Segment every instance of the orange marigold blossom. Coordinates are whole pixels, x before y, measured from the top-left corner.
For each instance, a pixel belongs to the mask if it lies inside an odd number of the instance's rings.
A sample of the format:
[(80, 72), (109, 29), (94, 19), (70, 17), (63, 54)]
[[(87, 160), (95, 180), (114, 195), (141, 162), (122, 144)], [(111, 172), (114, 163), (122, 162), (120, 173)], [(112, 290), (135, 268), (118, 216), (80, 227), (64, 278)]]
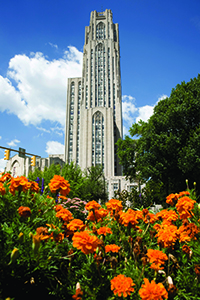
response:
[(14, 196), (16, 191), (21, 191), (25, 192), (29, 189), (31, 184), (30, 183), (26, 177), (23, 176), (19, 177), (19, 176), (15, 178), (11, 178), (11, 181), (8, 183), (10, 184), (9, 189), (10, 193)]
[(145, 223), (149, 223), (149, 221), (152, 225), (153, 224), (157, 221), (157, 217), (154, 213), (150, 213), (150, 212), (146, 215), (145, 216), (143, 219)]
[(153, 279), (150, 284), (149, 280), (146, 278), (144, 278), (144, 284), (142, 284), (140, 291), (139, 289), (139, 294), (142, 300), (163, 300), (163, 298), (168, 299), (168, 294), (162, 283), (158, 283), (157, 285)]
[(6, 173), (2, 174), (2, 175), (0, 179), (0, 182), (4, 183), (6, 181), (10, 180), (12, 177), (10, 173)]
[(180, 234), (179, 238), (180, 242), (190, 241), (192, 239), (196, 239), (195, 235), (197, 235), (200, 231), (197, 226), (193, 223), (187, 223), (182, 225), (181, 225), (178, 230), (179, 236)]
[(69, 194), (70, 190), (70, 186), (69, 182), (59, 175), (54, 175), (54, 176), (50, 181), (49, 186), (52, 193), (54, 193), (58, 192), (62, 195), (65, 196)]
[(115, 210), (116, 212), (122, 210), (123, 208), (122, 204), (121, 203), (123, 202), (116, 199), (110, 199), (106, 204), (108, 210), (110, 211)]
[(179, 235), (177, 227), (175, 225), (165, 224), (155, 224), (153, 228), (159, 232), (154, 236), (157, 237), (157, 241), (159, 245), (165, 248), (173, 247), (173, 246), (178, 238), (179, 238)]
[(179, 197), (179, 194), (175, 193), (177, 194), (172, 194), (174, 193), (171, 194), (166, 197), (166, 203), (171, 204), (169, 205), (174, 206), (176, 200), (177, 201)]
[(182, 197), (183, 196), (189, 196), (190, 195), (189, 191), (183, 191), (178, 194), (178, 198)]
[(40, 188), (39, 187), (38, 183), (34, 181), (30, 181), (29, 184), (30, 182), (30, 187), (29, 187), (32, 192), (38, 193)]
[(185, 196), (181, 198), (177, 201), (176, 208), (178, 212), (181, 219), (183, 219), (190, 218), (192, 213), (191, 211), (194, 207), (194, 205), (196, 202), (197, 201), (193, 200), (186, 196)]
[(100, 235), (101, 235), (101, 234), (106, 236), (108, 234), (112, 234), (112, 232), (111, 228), (104, 226), (105, 227), (101, 227), (97, 230), (97, 234)]
[(120, 223), (127, 227), (130, 223), (132, 226), (133, 228), (137, 223), (138, 225), (138, 222), (135, 216), (135, 212), (134, 211), (130, 211), (124, 212), (120, 211), (119, 214), (120, 218), (119, 216), (119, 223)]
[(94, 221), (92, 222), (97, 221), (99, 221), (97, 222), (104, 220), (102, 219), (108, 215), (108, 211), (106, 209), (102, 208), (97, 210), (91, 211), (90, 211), (88, 216), (87, 219), (87, 220)]
[(73, 218), (73, 217), (72, 213), (68, 210), (64, 208), (62, 209), (60, 209), (56, 214), (56, 218), (57, 216), (60, 220), (61, 219), (66, 222), (70, 222)]
[(178, 215), (175, 211), (171, 210), (163, 209), (163, 210), (157, 213), (156, 216), (157, 219), (161, 219), (163, 220), (172, 223), (170, 222), (174, 221), (178, 220), (179, 216)]
[(29, 207), (20, 206), (18, 209), (18, 212), (21, 217), (25, 217), (26, 218), (31, 216), (31, 211)]
[(111, 290), (113, 291), (114, 295), (118, 295), (120, 298), (123, 294), (123, 297), (126, 297), (132, 293), (130, 292), (134, 292), (134, 290), (133, 286), (135, 285), (130, 277), (126, 277), (125, 275), (121, 274), (119, 274), (119, 275), (115, 277), (110, 281), (111, 283)]
[(98, 238), (96, 236), (90, 235), (91, 232), (87, 230), (79, 232), (75, 232), (72, 239), (73, 243), (73, 247), (74, 247), (80, 250), (85, 254), (87, 254), (95, 252), (98, 246), (99, 242)]
[(73, 231), (80, 230), (81, 231), (85, 229), (86, 225), (84, 224), (82, 220), (78, 219), (74, 219), (67, 225), (67, 229), (71, 230), (69, 231)]
[(97, 210), (102, 206), (100, 204), (93, 200), (91, 201), (90, 201), (85, 205), (85, 209), (89, 211), (92, 210)]
[(106, 254), (108, 252), (117, 252), (115, 253), (119, 252), (120, 248), (120, 247), (115, 244), (109, 244), (111, 245), (107, 245), (105, 246), (105, 250)]
[(161, 251), (158, 250), (148, 249), (146, 256), (147, 255), (149, 259), (150, 264), (151, 263), (152, 263), (151, 268), (154, 269), (158, 270), (161, 269), (160, 265), (164, 264), (167, 259), (168, 261), (168, 258), (166, 254)]
[(6, 191), (4, 187), (2, 182), (0, 182), (0, 193), (3, 197), (5, 195)]

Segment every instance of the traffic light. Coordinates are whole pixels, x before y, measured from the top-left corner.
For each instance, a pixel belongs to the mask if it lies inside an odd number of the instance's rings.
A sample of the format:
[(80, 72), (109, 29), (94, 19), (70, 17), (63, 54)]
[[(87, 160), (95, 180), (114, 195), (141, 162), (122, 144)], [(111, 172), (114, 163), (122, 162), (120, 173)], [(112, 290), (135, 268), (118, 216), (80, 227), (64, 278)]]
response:
[(9, 160), (10, 156), (10, 150), (5, 150), (4, 159), (5, 160)]
[(31, 159), (31, 166), (35, 166), (36, 164), (36, 156), (32, 156)]

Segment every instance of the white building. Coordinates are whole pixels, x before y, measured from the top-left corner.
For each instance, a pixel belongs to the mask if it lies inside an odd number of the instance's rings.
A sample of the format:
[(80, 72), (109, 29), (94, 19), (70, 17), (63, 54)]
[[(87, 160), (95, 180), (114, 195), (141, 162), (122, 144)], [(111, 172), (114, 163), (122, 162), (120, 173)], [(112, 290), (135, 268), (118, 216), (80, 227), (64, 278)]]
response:
[[(66, 121), (65, 146), (65, 151), (64, 156), (55, 155), (51, 155), (47, 158), (36, 159), (36, 166), (42, 170), (45, 166), (49, 167), (53, 163), (58, 163), (62, 165), (73, 161), (84, 170), (91, 166), (102, 165), (107, 184), (107, 190), (111, 199), (114, 195), (114, 191), (125, 189), (131, 191), (132, 186), (137, 186), (137, 183), (131, 183), (122, 176), (122, 167), (117, 156), (117, 148), (116, 143), (118, 139), (123, 137), (122, 128), (122, 109), (121, 86), (120, 59), (119, 32), (118, 24), (113, 23), (113, 19), (111, 10), (107, 9), (103, 12), (92, 11), (90, 17), (90, 25), (85, 27), (85, 40), (83, 56), (83, 69), (81, 78), (69, 78), (67, 92)], [(7, 163), (6, 171), (11, 171), (15, 176), (22, 175), (28, 176), (30, 169), (30, 158), (23, 159), (16, 155)]]
[(102, 165), (107, 183), (110, 198), (114, 196), (114, 191), (126, 189), (130, 190), (132, 185), (122, 175), (122, 167), (119, 163), (116, 144), (117, 140), (123, 136), (122, 129), (122, 108), (121, 85), (120, 59), (119, 30), (118, 24), (113, 23), (113, 18), (111, 10), (107, 9), (103, 12), (92, 11), (90, 17), (90, 25), (85, 27), (85, 40), (83, 56), (82, 78), (68, 78), (66, 118), (65, 153), (65, 161), (69, 163), (73, 161), (84, 170), (91, 166)]

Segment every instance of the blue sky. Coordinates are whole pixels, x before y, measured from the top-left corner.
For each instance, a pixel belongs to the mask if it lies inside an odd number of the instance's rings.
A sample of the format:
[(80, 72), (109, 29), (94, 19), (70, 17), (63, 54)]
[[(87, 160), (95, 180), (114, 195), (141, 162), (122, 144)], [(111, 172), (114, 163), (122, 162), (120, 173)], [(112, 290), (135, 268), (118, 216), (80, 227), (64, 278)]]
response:
[[(0, 145), (4, 147), (10, 147), (14, 149), (25, 148), (27, 152), (46, 157), (50, 154), (56, 154), (64, 153), (65, 115), (67, 88), (67, 78), (81, 76), (82, 56), (85, 26), (89, 26), (90, 12), (94, 10), (101, 11), (107, 9), (111, 9), (113, 13), (113, 22), (119, 24), (120, 35), (121, 69), (123, 104), (123, 114), (124, 134), (128, 133), (128, 130), (132, 124), (140, 119), (147, 120), (153, 112), (153, 108), (160, 99), (170, 95), (171, 91), (177, 84), (195, 77), (200, 73), (200, 0), (170, 0), (166, 1), (154, 0), (93, 1), (41, 0), (8, 0), (0, 2), (0, 134)], [(4, 150), (0, 149), (0, 170), (5, 166), (4, 155)], [(16, 153), (12, 152), (11, 156)]]

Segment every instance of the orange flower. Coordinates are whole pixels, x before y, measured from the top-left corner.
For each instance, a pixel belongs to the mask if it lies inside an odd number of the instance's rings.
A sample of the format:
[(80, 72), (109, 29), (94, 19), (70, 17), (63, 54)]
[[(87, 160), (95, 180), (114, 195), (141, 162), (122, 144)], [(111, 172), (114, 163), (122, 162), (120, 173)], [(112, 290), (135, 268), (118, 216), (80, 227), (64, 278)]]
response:
[(83, 292), (81, 291), (81, 287), (79, 281), (76, 285), (76, 291), (75, 295), (74, 295), (71, 297), (75, 300), (81, 300), (82, 298)]
[(64, 179), (64, 177), (62, 177), (59, 175), (54, 175), (54, 176), (50, 181), (49, 186), (52, 193), (54, 193), (58, 192), (62, 195), (65, 196), (69, 194), (70, 190), (70, 185), (67, 180)]
[(19, 177), (19, 176), (15, 178), (11, 178), (10, 185), (9, 189), (11, 194), (14, 196), (16, 191), (21, 191), (26, 192), (30, 187), (30, 183), (29, 183), (27, 178), (23, 176)]
[(79, 287), (77, 290), (76, 288), (76, 293), (71, 297), (76, 300), (81, 300), (82, 298), (83, 293)]
[(183, 245), (182, 247), (182, 251), (187, 254), (189, 254), (191, 251), (190, 247), (186, 245)]
[(178, 231), (180, 235), (180, 242), (190, 241), (192, 239), (196, 239), (195, 234), (196, 236), (199, 232), (199, 230), (197, 226), (193, 223), (186, 223), (181, 226), (180, 226)]
[(86, 231), (79, 232), (75, 232), (73, 238), (72, 237), (73, 243), (73, 247), (74, 247), (80, 250), (85, 254), (87, 254), (95, 252), (98, 246), (98, 238), (95, 236), (90, 235), (90, 231), (84, 230)]
[(152, 213), (149, 213), (146, 215), (145, 216), (143, 219), (145, 223), (149, 223), (149, 221), (152, 225), (153, 224), (157, 221), (157, 216), (156, 215)]
[(157, 285), (153, 279), (150, 284), (149, 280), (146, 278), (144, 278), (144, 284), (142, 285), (140, 291), (139, 289), (139, 294), (142, 299), (143, 300), (163, 300), (163, 298), (168, 299), (168, 294), (162, 283), (158, 283)]
[(170, 222), (175, 221), (179, 218), (179, 217), (175, 211), (171, 210), (163, 209), (163, 210), (157, 213), (156, 215), (157, 219), (161, 219), (160, 218), (164, 220), (166, 222), (172, 223)]
[(0, 193), (3, 197), (5, 195), (6, 191), (3, 185), (4, 184), (0, 182)]
[(109, 244), (111, 245), (107, 245), (105, 246), (105, 250), (106, 254), (108, 252), (114, 252), (118, 253), (120, 249), (120, 247), (114, 244)]
[(185, 195), (189, 196), (191, 194), (187, 191), (183, 191), (178, 194), (178, 198), (182, 197), (183, 196), (187, 196)]
[(85, 229), (85, 226), (82, 220), (78, 219), (74, 219), (67, 225), (67, 229), (71, 231), (75, 231), (79, 229), (81, 231)]
[(29, 184), (30, 182), (30, 190), (33, 192), (38, 193), (39, 191), (39, 187), (38, 183), (34, 181), (30, 181)]
[(157, 250), (149, 249), (148, 248), (147, 255), (149, 259), (150, 263), (152, 263), (151, 268), (156, 270), (163, 269), (159, 266), (163, 264), (164, 264), (167, 259), (168, 261), (168, 258), (166, 254), (161, 251)]
[(130, 292), (134, 292), (134, 290), (133, 286), (135, 285), (130, 277), (127, 277), (122, 274), (119, 275), (115, 277), (110, 281), (111, 283), (111, 290), (113, 290), (114, 295), (118, 295), (120, 298), (123, 294), (123, 297), (126, 297), (132, 293)]
[(173, 246), (178, 238), (179, 236), (179, 234), (176, 226), (174, 225), (167, 224), (163, 224), (161, 225), (157, 224), (152, 227), (156, 230), (158, 230), (158, 232), (155, 237), (158, 237), (157, 241), (159, 245), (166, 248), (173, 247)]
[(4, 173), (0, 179), (0, 182), (4, 183), (4, 182), (9, 180), (10, 178), (11, 180), (11, 176), (12, 177), (10, 173), (5, 173), (5, 175)]
[(177, 194), (170, 194), (170, 195), (166, 197), (166, 203), (170, 204), (172, 207), (175, 203), (175, 201), (177, 201), (179, 197), (179, 194), (175, 193)]
[(110, 211), (115, 210), (115, 212), (117, 212), (123, 209), (123, 207), (121, 203), (123, 202), (116, 199), (110, 199), (106, 204), (108, 210)]
[(108, 234), (106, 233), (112, 234), (112, 232), (111, 228), (104, 226), (106, 227), (101, 227), (97, 230), (97, 234), (100, 235), (101, 235), (101, 234), (106, 236)]
[(73, 217), (72, 213), (68, 210), (64, 208), (60, 209), (56, 214), (56, 218), (57, 216), (60, 220), (61, 219), (66, 222), (70, 222), (73, 218)]
[(92, 210), (97, 210), (102, 206), (100, 204), (93, 200), (91, 201), (90, 201), (85, 205), (85, 209), (89, 211)]
[(18, 212), (21, 217), (26, 217), (24, 218), (30, 217), (31, 213), (31, 211), (29, 207), (26, 207), (22, 206), (18, 208)]
[(88, 216), (87, 219), (93, 221), (93, 222), (96, 221), (102, 221), (102, 220), (106, 215), (107, 217), (108, 211), (106, 209), (102, 208), (94, 211), (90, 211)]
[(123, 224), (123, 225), (127, 227), (130, 223), (132, 226), (133, 227), (139, 222), (136, 220), (135, 213), (132, 209), (131, 211), (123, 212), (122, 211), (118, 214), (120, 214), (119, 222)]
[(190, 197), (185, 196), (181, 198), (180, 198), (177, 203), (176, 206), (177, 211), (178, 211), (180, 218), (183, 219), (190, 218), (191, 216), (191, 212), (190, 212), (194, 207), (194, 203), (196, 203), (196, 201), (189, 198)]

